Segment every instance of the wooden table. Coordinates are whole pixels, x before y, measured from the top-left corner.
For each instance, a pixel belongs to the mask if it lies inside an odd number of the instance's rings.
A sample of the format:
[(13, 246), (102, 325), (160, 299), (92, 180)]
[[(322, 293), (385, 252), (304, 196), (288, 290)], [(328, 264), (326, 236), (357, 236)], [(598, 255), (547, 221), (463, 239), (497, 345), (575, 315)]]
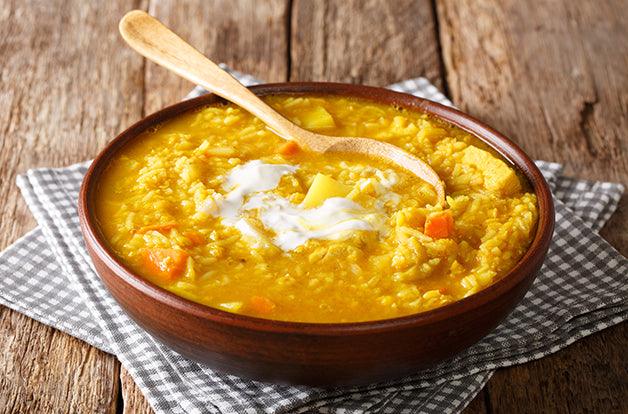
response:
[[(78, 0), (0, 0), (0, 250), (36, 225), (15, 186), (16, 175), (36, 166), (62, 166), (93, 157), (114, 135), (143, 116), (182, 98), (192, 85), (147, 62), (121, 43), (116, 24), (125, 11), (136, 8), (147, 9), (212, 58), (270, 81), (320, 80), (385, 85), (408, 77), (425, 76), (453, 99), (457, 106), (503, 131), (534, 157), (564, 163), (567, 172), (585, 178), (627, 183), (628, 83), (628, 2), (555, 0), (531, 3), (516, 0), (446, 1), (414, 0), (392, 1), (364, 0), (315, 1), (311, 0), (229, 1), (126, 0), (93, 2)], [(97, 412), (145, 413), (152, 410), (116, 358), (10, 310), (0, 307), (0, 413)], [(560, 352), (535, 362), (498, 371), (466, 411), (472, 413), (501, 412), (626, 412), (628, 408), (628, 367), (624, 354), (628, 341), (627, 323), (582, 340)], [(628, 252), (628, 198), (624, 196), (619, 209), (602, 233), (625, 256)]]

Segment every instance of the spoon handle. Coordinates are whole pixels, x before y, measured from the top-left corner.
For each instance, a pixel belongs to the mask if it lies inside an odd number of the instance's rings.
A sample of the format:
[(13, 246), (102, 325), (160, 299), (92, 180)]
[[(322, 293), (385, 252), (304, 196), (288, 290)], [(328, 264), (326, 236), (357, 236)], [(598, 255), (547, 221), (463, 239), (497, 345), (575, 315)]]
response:
[(134, 49), (148, 59), (172, 71), (182, 77), (236, 104), (262, 120), (269, 127), (276, 133), (286, 139), (296, 140), (301, 145), (316, 150), (316, 144), (307, 138), (307, 132), (287, 120), (229, 74), (157, 20), (145, 12), (138, 10), (134, 10), (127, 13), (119, 23), (119, 30), (125, 41)]
[(310, 132), (294, 124), (278, 113), (230, 75), (170, 30), (155, 18), (140, 10), (135, 10), (126, 14), (120, 22), (119, 29), (122, 36), (131, 47), (147, 58), (186, 79), (241, 107), (260, 119), (279, 136), (296, 142), (301, 146), (317, 152), (348, 151), (388, 159), (407, 169), (433, 186), (436, 190), (438, 202), (445, 207), (445, 192), (442, 181), (429, 165), (416, 157), (390, 144), (364, 138), (330, 137)]

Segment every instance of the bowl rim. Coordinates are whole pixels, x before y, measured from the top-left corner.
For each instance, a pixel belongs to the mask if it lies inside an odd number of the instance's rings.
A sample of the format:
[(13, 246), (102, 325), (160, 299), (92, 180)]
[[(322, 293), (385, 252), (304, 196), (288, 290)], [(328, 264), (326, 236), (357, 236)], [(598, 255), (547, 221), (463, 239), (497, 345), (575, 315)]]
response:
[(373, 86), (326, 82), (287, 82), (256, 85), (249, 88), (258, 95), (291, 94), (312, 94), (349, 96), (397, 106), (425, 113), (450, 123), (474, 135), (510, 162), (530, 183), (536, 195), (539, 211), (536, 233), (527, 251), (513, 269), (496, 282), (475, 294), (432, 310), (393, 318), (368, 321), (340, 323), (321, 323), (274, 320), (227, 312), (183, 298), (152, 283), (136, 274), (119, 260), (109, 248), (96, 223), (92, 198), (98, 179), (107, 166), (110, 159), (121, 147), (147, 129), (185, 112), (225, 100), (212, 94), (203, 95), (168, 106), (141, 119), (115, 137), (96, 157), (88, 168), (80, 188), (78, 208), (82, 234), (87, 243), (117, 278), (162, 304), (186, 313), (218, 324), (268, 333), (288, 333), (303, 335), (343, 336), (387, 331), (428, 325), (466, 313), (485, 305), (516, 287), (538, 268), (549, 247), (554, 230), (554, 208), (550, 189), (541, 172), (523, 150), (502, 134), (484, 123), (461, 111), (420, 97)]

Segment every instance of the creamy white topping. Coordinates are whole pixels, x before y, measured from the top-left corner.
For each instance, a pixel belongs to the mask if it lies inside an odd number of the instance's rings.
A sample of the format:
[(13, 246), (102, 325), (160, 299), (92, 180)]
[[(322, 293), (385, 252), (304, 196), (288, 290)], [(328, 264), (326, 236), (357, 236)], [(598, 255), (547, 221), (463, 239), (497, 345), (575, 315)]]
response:
[[(241, 218), (233, 222), (233, 226), (239, 230), (242, 234), (250, 239), (252, 247), (257, 248), (263, 246), (268, 247), (264, 239), (263, 235), (252, 226), (243, 218)], [(231, 220), (227, 219), (227, 223), (231, 223)], [(223, 217), (223, 223), (225, 220)]]
[(348, 199), (340, 197), (327, 198), (320, 207), (305, 209), (300, 205), (296, 205), (284, 198), (271, 193), (253, 195), (243, 207), (243, 210), (258, 210), (260, 219), (265, 227), (273, 230), (276, 235), (272, 242), (285, 251), (290, 251), (312, 239), (335, 240), (343, 239), (349, 236), (351, 232), (359, 230), (384, 232), (386, 218), (383, 211), (367, 212), (359, 205)]
[(378, 169), (375, 170), (375, 175), (378, 179), (380, 184), (385, 188), (391, 188), (398, 183), (398, 176), (393, 172), (395, 171), (390, 171), (384, 172)]
[(308, 209), (292, 203), (288, 199), (269, 192), (277, 187), (281, 179), (285, 175), (294, 173), (299, 167), (282, 164), (267, 164), (257, 159), (232, 169), (222, 187), (229, 192), (222, 199), (214, 200), (217, 205), (217, 210), (214, 214), (222, 218), (223, 224), (235, 227), (245, 236), (250, 239), (252, 247), (259, 247), (267, 244), (268, 240), (241, 215), (246, 211), (257, 210), (259, 219), (266, 228), (274, 232), (273, 244), (285, 251), (292, 250), (312, 239), (339, 240), (349, 237), (354, 231), (376, 231), (384, 234), (387, 230), (387, 219), (383, 204), (389, 201), (396, 202), (398, 195), (387, 190), (399, 180), (392, 170), (386, 174), (376, 169), (375, 174), (379, 181), (373, 179), (378, 195), (378, 201), (373, 211), (368, 211), (358, 204), (346, 198), (340, 197), (327, 198), (319, 207)]
[(251, 194), (275, 189), (278, 185), (282, 176), (295, 172), (299, 167), (283, 164), (268, 164), (258, 160), (253, 160), (232, 169), (223, 185), (224, 189), (230, 191), (221, 203), (219, 215), (224, 218), (232, 219), (237, 217), (246, 196)]

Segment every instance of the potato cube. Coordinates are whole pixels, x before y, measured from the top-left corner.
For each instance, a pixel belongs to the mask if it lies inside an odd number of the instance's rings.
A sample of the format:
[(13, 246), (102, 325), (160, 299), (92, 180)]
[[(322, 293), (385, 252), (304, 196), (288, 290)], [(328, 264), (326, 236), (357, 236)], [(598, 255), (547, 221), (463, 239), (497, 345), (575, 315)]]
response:
[(335, 122), (332, 116), (326, 109), (321, 106), (317, 106), (310, 109), (306, 109), (301, 112), (299, 117), (301, 121), (301, 126), (306, 129), (315, 130), (327, 129), (332, 128), (336, 126)]
[(318, 173), (315, 177), (302, 203), (303, 207), (308, 208), (316, 207), (322, 204), (327, 199), (333, 197), (344, 197), (351, 191), (351, 187), (341, 183), (326, 175)]
[(504, 162), (486, 151), (473, 146), (469, 146), (463, 150), (463, 155), (462, 162), (476, 168), (481, 171), (484, 178), (484, 187), (490, 191), (499, 193), (506, 196), (515, 193), (521, 189), (520, 183), (515, 171)]

